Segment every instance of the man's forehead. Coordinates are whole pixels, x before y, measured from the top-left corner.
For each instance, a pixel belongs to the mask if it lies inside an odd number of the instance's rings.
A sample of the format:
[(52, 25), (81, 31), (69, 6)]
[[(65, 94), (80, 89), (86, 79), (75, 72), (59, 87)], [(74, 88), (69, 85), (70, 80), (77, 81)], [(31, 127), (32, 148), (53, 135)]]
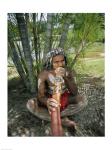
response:
[(64, 58), (64, 56), (62, 55), (57, 55), (53, 57), (53, 61), (59, 60), (63, 60)]

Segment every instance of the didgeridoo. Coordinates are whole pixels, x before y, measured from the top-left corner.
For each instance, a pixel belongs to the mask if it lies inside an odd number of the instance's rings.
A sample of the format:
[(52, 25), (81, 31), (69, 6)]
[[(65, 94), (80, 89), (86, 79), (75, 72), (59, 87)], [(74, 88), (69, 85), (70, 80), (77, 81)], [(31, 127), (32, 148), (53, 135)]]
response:
[[(51, 127), (52, 135), (55, 136), (63, 136), (63, 131), (61, 123), (60, 109), (60, 107), (58, 107), (54, 109), (56, 110), (54, 111), (52, 111), (51, 114)], [(53, 99), (54, 98), (57, 100), (56, 98), (59, 97), (57, 98), (61, 97), (59, 95), (60, 93), (53, 95)]]

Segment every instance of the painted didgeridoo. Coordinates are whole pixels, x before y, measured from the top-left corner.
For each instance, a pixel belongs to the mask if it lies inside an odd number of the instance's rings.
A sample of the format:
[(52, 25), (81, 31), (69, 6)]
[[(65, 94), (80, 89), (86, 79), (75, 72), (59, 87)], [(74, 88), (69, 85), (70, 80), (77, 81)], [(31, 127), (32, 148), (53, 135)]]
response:
[[(51, 126), (52, 136), (63, 136), (63, 131), (61, 121), (60, 111), (60, 107), (58, 107), (54, 109), (56, 110), (54, 111), (52, 111), (51, 114)], [(55, 85), (56, 89), (55, 87), (55, 92), (52, 97), (56, 100), (59, 102), (57, 103), (60, 103), (61, 93), (61, 87), (62, 81), (62, 77), (57, 76), (56, 79), (56, 84)]]

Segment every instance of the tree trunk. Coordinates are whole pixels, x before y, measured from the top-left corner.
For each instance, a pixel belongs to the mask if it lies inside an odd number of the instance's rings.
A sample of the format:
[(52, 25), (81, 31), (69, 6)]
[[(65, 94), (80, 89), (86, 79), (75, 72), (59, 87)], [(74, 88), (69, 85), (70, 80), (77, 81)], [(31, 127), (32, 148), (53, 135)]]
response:
[(60, 40), (59, 47), (64, 48), (65, 43), (67, 38), (67, 34), (69, 29), (70, 21), (71, 20), (69, 15), (67, 19), (65, 19), (65, 23), (64, 23), (62, 32)]
[(31, 55), (29, 40), (28, 36), (28, 32), (24, 17), (25, 16), (21, 13), (17, 13), (16, 16), (17, 21), (18, 25), (18, 27), (19, 31), (22, 44), (23, 49), (26, 62), (26, 65), (28, 70), (28, 74), (30, 85), (30, 89), (31, 87), (30, 91), (32, 92), (35, 92), (36, 89), (34, 76), (33, 71), (33, 63)]
[(38, 21), (36, 21), (36, 19), (38, 16), (38, 14), (34, 13), (33, 14), (33, 31), (34, 43), (34, 47), (36, 60), (36, 64), (37, 68), (36, 66), (36, 71), (37, 77), (40, 71), (40, 67), (41, 69), (40, 65), (42, 61), (41, 57), (41, 53), (40, 40), (40, 28), (42, 16), (42, 15), (41, 13), (40, 20)]
[[(37, 34), (36, 21), (36, 13), (33, 13), (33, 29), (34, 43), (34, 48), (35, 52), (36, 64), (38, 64), (38, 54), (37, 41)], [(37, 75), (37, 70), (38, 70), (36, 67), (36, 73)]]
[(22, 54), (21, 49), (17, 42), (15, 42), (15, 44), (17, 48), (21, 61), (22, 64), (26, 74), (28, 74), (28, 72), (24, 58)]
[(12, 39), (10, 31), (8, 31), (8, 40), (10, 48), (11, 54), (10, 52), (11, 56), (11, 59), (12, 57), (13, 63), (14, 63), (19, 74), (25, 86), (28, 87), (28, 86), (25, 73), (20, 60), (18, 54), (16, 50), (16, 48)]
[(45, 54), (49, 51), (51, 50), (52, 44), (52, 18), (53, 14), (52, 13), (48, 13), (47, 16), (47, 24), (46, 35), (45, 48)]

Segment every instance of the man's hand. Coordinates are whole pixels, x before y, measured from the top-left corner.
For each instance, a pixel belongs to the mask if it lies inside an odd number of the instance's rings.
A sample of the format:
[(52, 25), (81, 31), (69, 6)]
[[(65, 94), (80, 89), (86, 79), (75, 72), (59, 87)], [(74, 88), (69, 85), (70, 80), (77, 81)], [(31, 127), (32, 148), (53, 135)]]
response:
[(50, 114), (51, 114), (51, 111), (55, 111), (55, 108), (60, 107), (60, 104), (54, 99), (53, 98), (49, 98), (47, 101), (47, 107)]
[(58, 67), (55, 71), (55, 72), (57, 76), (61, 76), (64, 77), (66, 72), (64, 68), (60, 67)]

